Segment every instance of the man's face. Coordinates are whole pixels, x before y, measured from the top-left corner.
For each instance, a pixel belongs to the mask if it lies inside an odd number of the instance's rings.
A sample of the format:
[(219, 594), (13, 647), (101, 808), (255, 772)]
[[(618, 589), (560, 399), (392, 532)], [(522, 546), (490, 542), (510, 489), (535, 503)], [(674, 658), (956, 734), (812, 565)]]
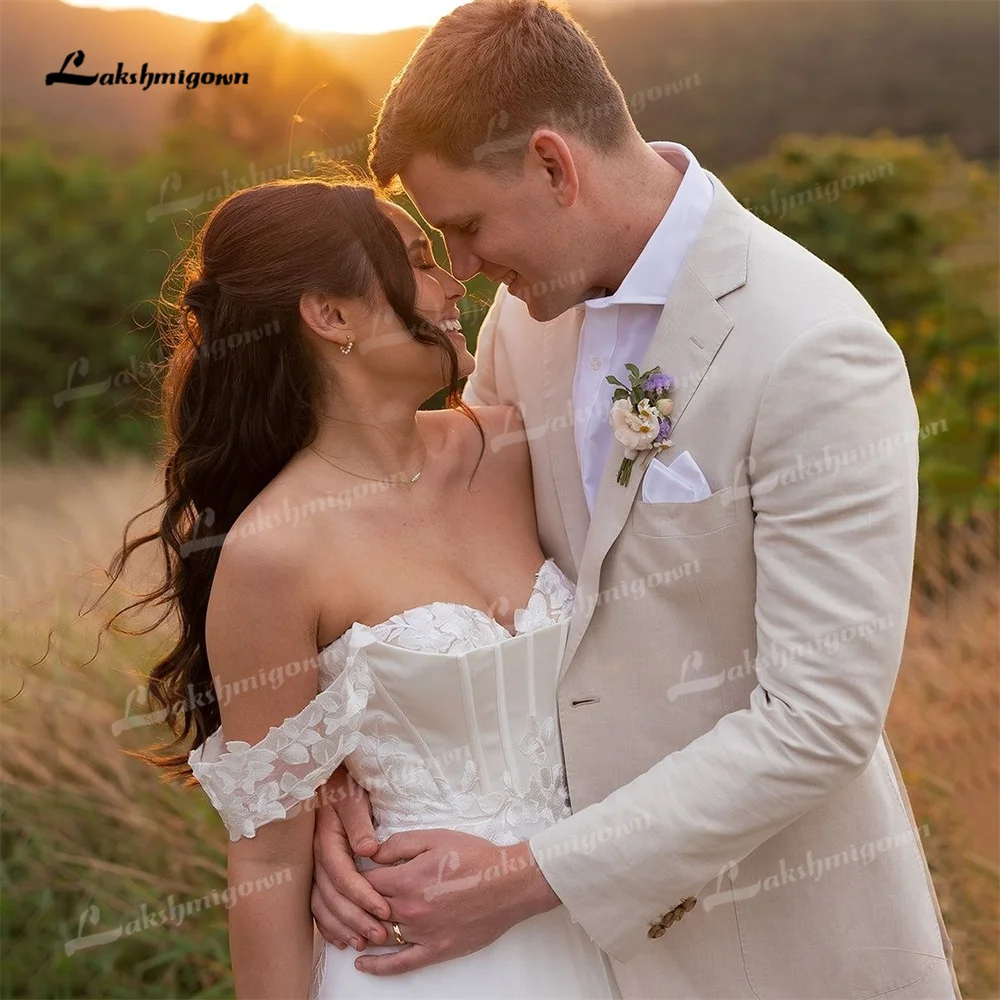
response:
[(574, 250), (567, 210), (554, 198), (548, 173), (529, 154), (523, 174), (496, 174), (477, 167), (459, 168), (444, 162), (431, 153), (416, 153), (399, 175), (404, 187), (426, 222), (443, 233), (454, 276), (464, 282), (480, 272), (493, 281), (507, 283), (510, 293), (523, 300), (532, 318), (541, 321), (552, 319), (582, 299), (588, 286), (578, 249)]

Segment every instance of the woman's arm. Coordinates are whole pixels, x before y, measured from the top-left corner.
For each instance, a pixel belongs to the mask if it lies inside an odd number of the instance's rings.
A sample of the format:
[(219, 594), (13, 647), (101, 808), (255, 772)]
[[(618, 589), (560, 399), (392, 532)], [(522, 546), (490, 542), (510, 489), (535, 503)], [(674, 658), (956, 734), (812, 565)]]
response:
[[(310, 595), (300, 547), (287, 531), (275, 530), (244, 538), (231, 532), (219, 559), (206, 618), (206, 645), (219, 701), (224, 740), (257, 744), (274, 728), (301, 712), (317, 695), (316, 642), (317, 614)], [(309, 799), (286, 818), (279, 818), (230, 843), (228, 867), (231, 953), (236, 994), (238, 998), (300, 1000), (308, 995), (312, 961), (313, 927), (310, 911), (314, 812)], [(250, 750), (250, 767), (259, 769), (244, 787), (252, 795), (267, 798), (267, 753), (258, 761)]]
[(312, 835), (314, 812), (308, 800), (296, 816), (269, 824), (260, 829), (254, 838), (243, 838), (230, 844), (228, 862), (229, 897), (232, 902), (229, 933), (235, 993), (242, 1000), (301, 1000), (308, 996), (312, 963), (313, 929), (309, 900), (312, 877)]

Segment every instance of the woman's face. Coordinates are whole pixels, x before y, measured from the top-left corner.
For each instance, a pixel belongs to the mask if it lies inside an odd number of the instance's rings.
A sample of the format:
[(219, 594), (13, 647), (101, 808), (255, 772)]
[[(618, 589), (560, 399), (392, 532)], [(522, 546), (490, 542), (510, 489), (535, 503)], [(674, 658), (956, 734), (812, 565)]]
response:
[[(464, 378), (474, 370), (475, 362), (461, 329), (459, 304), (466, 287), (435, 261), (430, 242), (424, 231), (406, 211), (392, 203), (380, 202), (378, 207), (393, 223), (401, 234), (413, 270), (416, 287), (415, 309), (423, 318), (443, 331), (454, 345), (458, 356), (459, 377)], [(440, 348), (416, 341), (407, 335), (405, 342), (395, 341), (399, 351), (393, 350), (395, 365), (405, 364), (413, 374), (426, 370), (437, 379), (444, 356)]]

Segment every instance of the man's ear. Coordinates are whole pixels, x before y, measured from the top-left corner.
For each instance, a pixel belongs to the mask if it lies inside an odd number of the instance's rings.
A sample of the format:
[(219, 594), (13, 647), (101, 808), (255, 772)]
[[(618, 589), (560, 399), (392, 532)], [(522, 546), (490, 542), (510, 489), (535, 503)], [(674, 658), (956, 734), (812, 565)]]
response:
[(529, 142), (529, 154), (547, 172), (550, 186), (560, 204), (565, 207), (572, 206), (576, 201), (579, 191), (579, 180), (572, 152), (562, 135), (551, 129), (539, 128), (533, 134)]
[(348, 322), (337, 302), (330, 296), (320, 291), (308, 291), (300, 295), (299, 312), (304, 322), (318, 335), (342, 345), (348, 341)]

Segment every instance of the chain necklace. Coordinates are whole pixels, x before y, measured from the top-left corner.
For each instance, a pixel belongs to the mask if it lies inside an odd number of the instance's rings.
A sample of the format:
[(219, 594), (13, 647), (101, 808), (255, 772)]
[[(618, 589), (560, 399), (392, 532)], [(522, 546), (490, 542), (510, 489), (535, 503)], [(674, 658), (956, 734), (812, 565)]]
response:
[[(333, 462), (310, 444), (308, 448), (333, 467), (350, 475), (370, 481), (381, 482), (392, 484), (404, 485), (404, 481), (399, 479), (383, 479), (365, 476), (351, 471), (340, 466)], [(407, 481), (411, 484), (414, 483), (420, 478), (427, 455), (426, 443), (425, 445), (424, 455), (421, 461), (419, 470)]]

